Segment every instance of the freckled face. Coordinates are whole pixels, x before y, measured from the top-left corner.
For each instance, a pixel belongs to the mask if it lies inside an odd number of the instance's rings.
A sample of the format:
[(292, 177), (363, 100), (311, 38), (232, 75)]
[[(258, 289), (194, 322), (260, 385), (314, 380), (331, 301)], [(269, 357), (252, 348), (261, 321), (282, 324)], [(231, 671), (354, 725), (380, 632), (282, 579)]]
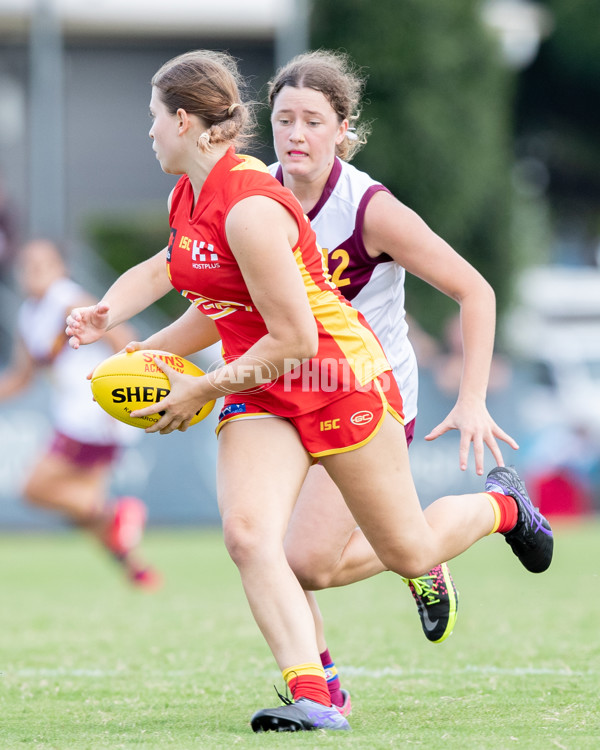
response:
[(297, 88), (285, 86), (275, 98), (271, 119), (276, 155), (285, 172), (292, 176), (315, 179), (331, 169), (334, 160), (336, 145), (344, 139), (348, 124), (346, 120), (340, 123), (339, 118), (324, 94), (311, 88)]

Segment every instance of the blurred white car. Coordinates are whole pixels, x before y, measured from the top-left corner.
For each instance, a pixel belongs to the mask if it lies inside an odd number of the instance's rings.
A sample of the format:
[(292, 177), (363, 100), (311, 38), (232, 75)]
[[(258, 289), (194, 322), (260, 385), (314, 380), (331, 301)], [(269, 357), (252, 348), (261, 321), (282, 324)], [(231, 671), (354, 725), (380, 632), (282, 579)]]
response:
[[(504, 340), (509, 351), (524, 364), (532, 380), (540, 388), (538, 396), (529, 406), (538, 411), (537, 418), (541, 421), (563, 421), (573, 426), (585, 427), (600, 437), (600, 269), (554, 266), (527, 270), (521, 277), (517, 289), (518, 298), (514, 311), (505, 319)], [(537, 400), (546, 402), (542, 408), (556, 413), (541, 414), (535, 404)], [(544, 392), (549, 400), (542, 398)]]

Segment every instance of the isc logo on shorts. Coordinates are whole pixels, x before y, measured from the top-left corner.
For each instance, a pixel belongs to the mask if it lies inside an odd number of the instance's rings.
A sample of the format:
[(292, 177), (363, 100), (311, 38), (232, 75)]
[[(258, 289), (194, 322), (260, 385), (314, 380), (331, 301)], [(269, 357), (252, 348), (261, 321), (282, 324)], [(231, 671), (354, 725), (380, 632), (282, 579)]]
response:
[(330, 420), (325, 420), (320, 422), (320, 431), (326, 431), (339, 429), (340, 427), (339, 423), (341, 419), (337, 418)]
[(365, 425), (372, 421), (374, 416), (372, 412), (366, 410), (362, 410), (354, 413), (350, 418), (350, 420), (353, 424), (358, 426)]

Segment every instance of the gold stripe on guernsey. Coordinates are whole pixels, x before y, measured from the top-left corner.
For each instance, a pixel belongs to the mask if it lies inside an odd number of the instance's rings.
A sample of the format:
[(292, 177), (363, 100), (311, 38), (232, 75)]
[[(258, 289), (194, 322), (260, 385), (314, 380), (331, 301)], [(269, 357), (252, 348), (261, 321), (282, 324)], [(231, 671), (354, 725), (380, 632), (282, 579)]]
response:
[(267, 166), (260, 160), (254, 157), (240, 154), (236, 154), (237, 157), (243, 160), (242, 163), (232, 167), (230, 171), (239, 171), (249, 169), (262, 172), (269, 173)]
[(182, 290), (181, 295), (188, 299), (194, 307), (201, 309), (202, 312), (213, 320), (217, 320), (227, 316), (239, 310), (244, 310), (248, 312), (252, 312), (253, 307), (242, 303), (223, 301), (218, 302), (209, 298), (201, 296), (189, 290)]
[[(341, 302), (334, 292), (319, 288), (308, 271), (302, 259), (301, 248), (294, 250), (294, 257), (301, 273), (313, 314), (329, 335), (333, 338), (348, 362), (358, 382), (362, 385), (367, 384), (383, 372), (391, 369), (379, 342), (373, 333), (358, 320), (358, 311), (347, 304)], [(336, 309), (341, 313), (341, 317), (332, 314)]]

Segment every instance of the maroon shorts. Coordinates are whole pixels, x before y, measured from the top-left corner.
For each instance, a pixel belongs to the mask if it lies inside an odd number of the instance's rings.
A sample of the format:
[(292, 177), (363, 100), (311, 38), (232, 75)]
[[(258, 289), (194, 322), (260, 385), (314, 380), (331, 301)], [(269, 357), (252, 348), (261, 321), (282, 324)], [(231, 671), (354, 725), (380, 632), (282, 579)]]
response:
[(97, 465), (108, 464), (115, 461), (120, 451), (120, 446), (113, 444), (97, 444), (80, 442), (56, 431), (48, 450), (49, 453), (62, 456), (71, 462), (82, 467), (91, 467)]

